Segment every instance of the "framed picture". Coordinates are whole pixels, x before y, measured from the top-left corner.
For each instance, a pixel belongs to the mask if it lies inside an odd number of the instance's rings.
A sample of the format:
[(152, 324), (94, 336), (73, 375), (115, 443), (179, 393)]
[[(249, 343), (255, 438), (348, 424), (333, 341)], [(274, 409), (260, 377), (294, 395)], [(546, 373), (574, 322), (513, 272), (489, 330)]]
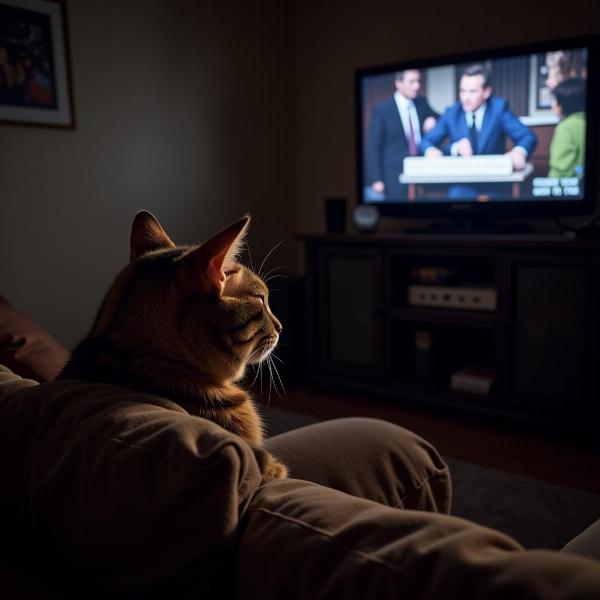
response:
[(60, 0), (0, 0), (0, 123), (75, 128), (75, 123), (65, 3)]

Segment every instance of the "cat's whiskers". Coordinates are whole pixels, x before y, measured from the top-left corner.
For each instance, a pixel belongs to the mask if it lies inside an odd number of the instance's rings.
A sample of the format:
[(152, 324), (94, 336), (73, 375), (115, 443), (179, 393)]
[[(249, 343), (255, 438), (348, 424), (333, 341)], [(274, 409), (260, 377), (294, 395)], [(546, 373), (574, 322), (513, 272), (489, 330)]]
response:
[(267, 360), (268, 360), (269, 371), (272, 385), (275, 392), (280, 398), (282, 396), (280, 395), (277, 387), (277, 383), (273, 375), (273, 370), (274, 364), (270, 355)]
[(263, 388), (263, 380), (262, 373), (263, 373), (262, 369), (265, 362), (265, 358), (270, 350), (269, 346), (265, 346), (260, 349), (262, 350), (261, 355), (257, 364), (258, 366), (258, 373), (260, 376), (260, 391), (262, 396)]
[(262, 278), (261, 274), (262, 268), (268, 258), (285, 240), (285, 238), (284, 238), (278, 242), (267, 254), (263, 259), (260, 266), (258, 270), (258, 276)]
[[(282, 398), (287, 398), (287, 394), (282, 380), (273, 358), (277, 358), (283, 364), (284, 364), (282, 360), (277, 357), (273, 354), (271, 354), (269, 358), (270, 361), (278, 379), (281, 387), (281, 389), (283, 396), (282, 395), (278, 393), (278, 395)], [(275, 385), (275, 387), (277, 393), (277, 388)]]
[[(275, 364), (272, 358), (271, 354), (267, 359), (271, 382), (274, 390), (277, 395), (282, 399), (286, 396), (284, 386)], [(277, 381), (273, 375), (274, 370), (281, 387), (281, 394), (277, 385)], [(269, 394), (269, 405), (270, 403), (270, 392)]]
[(260, 364), (259, 362), (257, 365), (252, 365), (252, 366), (255, 370), (255, 374), (253, 379), (249, 387), (250, 391), (254, 386), (254, 384), (255, 384), (259, 374), (259, 370)]
[(251, 360), (254, 355), (261, 351), (264, 351), (264, 348), (261, 346), (259, 346), (250, 354), (246, 360), (246, 364), (247, 363)]
[(265, 280), (270, 276), (268, 275), (270, 275), (276, 271), (280, 270), (280, 269), (284, 268), (285, 265), (281, 265), (276, 267), (275, 267), (270, 270), (261, 277)]
[(268, 408), (270, 406), (271, 392), (273, 385), (273, 376), (271, 368), (271, 361), (269, 356), (266, 361), (265, 361), (267, 365), (269, 372), (269, 391), (268, 395), (267, 404)]
[[(249, 356), (247, 360), (248, 362), (257, 352), (263, 352), (258, 362), (250, 366), (256, 369), (256, 372), (253, 380), (250, 386), (251, 390), (256, 382), (256, 381), (261, 370), (262, 360), (263, 362), (264, 356), (265, 348), (259, 347), (253, 351)], [(262, 390), (262, 374), (261, 376), (261, 392)]]
[(263, 388), (263, 384), (262, 369), (266, 352), (266, 350), (264, 350), (259, 361), (260, 384), (261, 395), (262, 397)]

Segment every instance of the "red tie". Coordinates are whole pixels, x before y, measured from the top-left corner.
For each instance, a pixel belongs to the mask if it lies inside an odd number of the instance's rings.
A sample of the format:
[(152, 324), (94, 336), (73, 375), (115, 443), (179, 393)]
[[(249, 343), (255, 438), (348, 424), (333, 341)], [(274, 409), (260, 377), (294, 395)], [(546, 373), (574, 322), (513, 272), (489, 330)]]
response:
[(411, 114), (411, 104), (409, 104), (407, 108), (408, 119), (409, 123), (408, 148), (409, 152), (409, 156), (414, 156), (418, 155), (418, 150), (414, 131), (413, 126)]

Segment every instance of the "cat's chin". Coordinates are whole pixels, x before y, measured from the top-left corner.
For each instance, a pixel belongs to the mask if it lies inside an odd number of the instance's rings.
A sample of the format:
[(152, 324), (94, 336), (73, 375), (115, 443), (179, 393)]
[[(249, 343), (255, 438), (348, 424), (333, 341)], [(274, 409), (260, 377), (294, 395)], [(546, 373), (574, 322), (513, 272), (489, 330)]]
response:
[(247, 362), (247, 364), (258, 364), (263, 361), (269, 356), (276, 346), (278, 341), (279, 336), (268, 336), (262, 339), (258, 346), (252, 353), (250, 357)]

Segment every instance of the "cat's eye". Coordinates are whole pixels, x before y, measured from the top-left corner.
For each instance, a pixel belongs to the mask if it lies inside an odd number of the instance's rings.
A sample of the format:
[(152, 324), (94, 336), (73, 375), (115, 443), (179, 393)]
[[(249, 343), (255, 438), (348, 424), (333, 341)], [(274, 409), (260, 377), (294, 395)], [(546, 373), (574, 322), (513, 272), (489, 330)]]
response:
[(259, 299), (264, 306), (264, 302), (265, 298), (263, 294), (255, 294), (255, 297)]

